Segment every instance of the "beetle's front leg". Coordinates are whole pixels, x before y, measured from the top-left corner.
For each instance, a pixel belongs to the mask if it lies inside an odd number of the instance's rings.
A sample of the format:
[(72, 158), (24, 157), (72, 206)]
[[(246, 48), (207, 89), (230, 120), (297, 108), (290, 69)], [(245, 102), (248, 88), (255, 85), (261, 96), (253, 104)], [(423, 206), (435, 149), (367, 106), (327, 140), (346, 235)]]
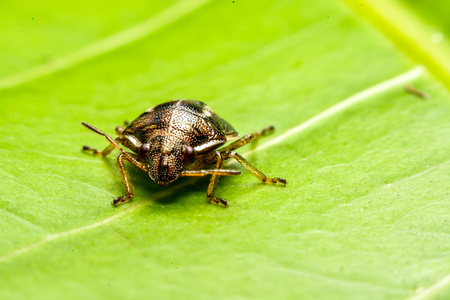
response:
[(220, 176), (225, 175), (239, 175), (242, 173), (237, 170), (220, 169), (223, 167), (223, 163), (224, 159), (219, 151), (210, 152), (198, 158), (198, 166), (202, 167), (207, 165), (211, 165), (215, 160), (216, 164), (216, 169), (198, 170), (187, 170), (182, 172), (182, 176), (199, 176), (212, 175), (210, 182), (207, 189), (207, 197), (212, 203), (219, 204), (223, 204), (226, 208), (228, 205), (226, 199), (216, 197), (214, 196), (215, 192), (218, 182)]
[[(214, 197), (215, 189), (217, 185), (219, 176), (231, 176), (240, 175), (241, 171), (237, 170), (225, 169), (208, 169), (204, 170), (186, 170), (181, 173), (181, 176), (200, 176), (213, 175), (210, 181), (207, 191), (207, 196), (209, 200), (213, 203), (218, 204), (222, 204), (226, 207), (228, 206), (227, 201), (221, 198)], [(219, 166), (223, 165), (223, 159), (219, 158), (216, 165)]]
[(124, 159), (128, 160), (126, 156), (122, 153), (118, 156), (117, 162), (118, 166), (123, 182), (125, 188), (126, 194), (125, 196), (120, 196), (114, 199), (112, 205), (116, 206), (119, 204), (128, 202), (134, 195), (134, 191), (129, 174), (126, 169), (124, 163)]
[(118, 157), (117, 161), (119, 170), (120, 171), (123, 182), (125, 188), (126, 194), (125, 196), (120, 196), (114, 199), (112, 205), (116, 206), (120, 204), (128, 202), (134, 195), (134, 191), (130, 176), (126, 169), (124, 163), (124, 159), (134, 164), (146, 172), (146, 167), (138, 161), (133, 153), (121, 153)]

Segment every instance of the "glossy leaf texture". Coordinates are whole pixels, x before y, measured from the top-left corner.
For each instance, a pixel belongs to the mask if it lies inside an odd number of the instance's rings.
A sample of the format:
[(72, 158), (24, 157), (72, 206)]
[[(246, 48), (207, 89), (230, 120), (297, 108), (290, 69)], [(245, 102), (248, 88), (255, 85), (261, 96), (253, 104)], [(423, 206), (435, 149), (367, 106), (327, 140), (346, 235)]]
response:
[[(117, 2), (83, 1), (72, 4), (51, 1), (3, 3), (0, 15), (2, 20), (0, 54), (1, 152), (0, 213), (0, 299), (422, 299), (443, 299), (450, 297), (449, 225), (450, 139), (450, 97), (447, 84), (448, 24), (432, 18), (433, 9), (424, 10), (410, 1), (395, 2), (395, 16), (387, 27), (372, 2), (242, 1), (155, 1)], [(264, 184), (234, 161), (225, 166), (243, 171), (240, 177), (221, 178), (215, 195), (227, 199), (231, 207), (225, 208), (207, 203), (206, 190), (209, 178), (183, 178), (164, 188), (158, 186), (137, 168), (127, 164), (134, 184), (135, 199), (119, 207), (111, 207), (111, 201), (125, 191), (116, 165), (117, 150), (104, 159), (80, 152), (83, 145), (105, 148), (107, 141), (80, 125), (82, 120), (114, 136), (114, 126), (133, 119), (152, 106), (173, 99), (194, 99), (203, 101), (243, 135), (274, 124), (276, 133), (238, 151), (267, 175), (287, 178), (287, 187)], [(426, 100), (404, 89), (426, 92)]]

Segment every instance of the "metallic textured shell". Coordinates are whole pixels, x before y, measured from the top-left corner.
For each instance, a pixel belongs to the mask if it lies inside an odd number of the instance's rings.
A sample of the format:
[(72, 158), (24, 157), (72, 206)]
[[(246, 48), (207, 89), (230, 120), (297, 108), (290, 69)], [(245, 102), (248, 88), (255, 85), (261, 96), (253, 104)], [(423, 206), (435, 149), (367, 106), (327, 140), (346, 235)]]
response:
[(177, 179), (186, 166), (186, 148), (191, 147), (198, 155), (215, 149), (232, 139), (237, 139), (238, 135), (234, 128), (226, 121), (221, 118), (210, 109), (202, 102), (191, 100), (177, 100), (158, 105), (148, 110), (131, 123), (122, 133), (121, 143), (138, 154), (141, 144), (150, 144), (144, 156), (139, 158), (144, 162), (150, 178), (162, 186)]
[[(124, 137), (131, 136), (128, 139), (135, 137), (140, 143), (148, 143), (156, 136), (166, 136), (166, 141), (162, 146), (162, 152), (169, 151), (174, 145), (175, 141), (171, 137), (183, 140), (187, 146), (193, 147), (196, 152), (201, 153), (218, 147), (230, 140), (237, 139), (239, 135), (234, 128), (226, 121), (213, 112), (206, 104), (193, 100), (177, 100), (161, 104), (150, 109), (145, 112), (130, 124), (123, 132)], [(132, 144), (130, 149), (135, 150)], [(134, 142), (137, 147), (140, 145)]]

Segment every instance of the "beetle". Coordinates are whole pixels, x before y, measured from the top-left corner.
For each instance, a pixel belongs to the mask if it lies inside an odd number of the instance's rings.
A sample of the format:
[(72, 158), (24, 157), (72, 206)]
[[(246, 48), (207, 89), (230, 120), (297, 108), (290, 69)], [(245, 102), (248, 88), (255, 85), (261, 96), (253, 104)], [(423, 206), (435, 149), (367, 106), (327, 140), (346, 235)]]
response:
[[(286, 185), (286, 180), (278, 177), (269, 178), (234, 150), (252, 141), (273, 131), (273, 125), (260, 131), (248, 134), (240, 138), (236, 130), (225, 120), (212, 111), (205, 103), (194, 100), (174, 100), (156, 106), (147, 110), (125, 128), (117, 125), (116, 130), (118, 137), (114, 139), (102, 131), (87, 123), (81, 122), (85, 127), (105, 137), (110, 143), (102, 152), (89, 146), (83, 146), (82, 150), (101, 156), (107, 156), (115, 147), (121, 152), (117, 159), (118, 166), (127, 195), (117, 197), (112, 201), (114, 206), (127, 202), (134, 196), (134, 189), (123, 161), (129, 161), (148, 174), (151, 179), (161, 186), (165, 186), (182, 176), (199, 176), (212, 175), (207, 190), (207, 198), (213, 203), (228, 206), (227, 200), (215, 196), (215, 191), (220, 176), (232, 176), (241, 174), (240, 170), (223, 169), (224, 160), (231, 158), (236, 160), (263, 182), (274, 184), (280, 183)], [(119, 145), (121, 144), (133, 152), (127, 152)], [(214, 169), (204, 169), (211, 165), (215, 165)], [(229, 145), (223, 146), (229, 141), (233, 141)]]

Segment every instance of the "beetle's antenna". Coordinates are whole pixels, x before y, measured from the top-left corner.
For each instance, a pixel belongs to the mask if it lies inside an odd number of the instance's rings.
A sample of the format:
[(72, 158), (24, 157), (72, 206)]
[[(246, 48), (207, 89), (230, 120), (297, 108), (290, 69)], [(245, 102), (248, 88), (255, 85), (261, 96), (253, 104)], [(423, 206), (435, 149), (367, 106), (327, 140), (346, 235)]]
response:
[(100, 130), (89, 124), (85, 122), (81, 122), (82, 125), (91, 130), (100, 135), (106, 136), (106, 134)]
[(116, 148), (128, 157), (129, 157), (126, 153), (117, 143), (117, 142), (108, 135), (102, 131), (87, 123), (83, 122), (81, 122), (82, 125), (96, 133), (103, 136)]

